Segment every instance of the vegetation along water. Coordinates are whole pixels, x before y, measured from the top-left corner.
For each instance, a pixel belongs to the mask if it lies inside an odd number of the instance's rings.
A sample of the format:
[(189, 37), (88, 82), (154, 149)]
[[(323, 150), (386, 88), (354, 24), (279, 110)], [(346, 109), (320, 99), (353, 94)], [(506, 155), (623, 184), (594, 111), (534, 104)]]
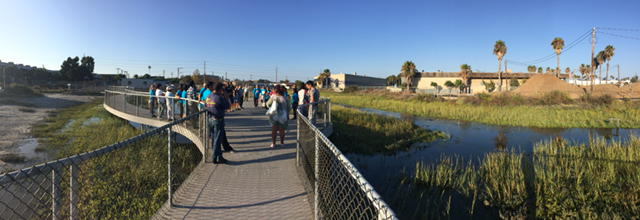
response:
[(423, 117), (469, 121), (489, 124), (546, 128), (611, 128), (615, 127), (630, 128), (640, 128), (640, 103), (629, 101), (619, 101), (588, 97), (574, 101), (559, 93), (553, 93), (538, 99), (526, 98), (515, 95), (490, 95), (482, 94), (472, 97), (455, 101), (448, 101), (428, 95), (415, 95), (407, 96), (400, 94), (389, 95), (384, 92), (360, 91), (361, 92), (340, 93), (324, 91), (323, 95), (331, 98), (331, 102), (366, 108), (372, 108), (409, 114)]
[[(82, 175), (79, 181), (81, 186), (79, 207), (82, 218), (91, 219), (121, 219), (125, 218), (142, 219), (150, 218), (155, 212), (167, 200), (167, 139), (165, 134), (151, 137), (103, 156), (84, 162), (80, 167)], [(109, 145), (143, 133), (145, 131), (135, 128), (126, 121), (111, 115), (101, 106), (102, 100), (81, 105), (64, 110), (35, 128), (33, 132), (40, 139), (41, 145), (38, 149), (42, 151), (49, 151), (55, 154), (58, 158), (85, 152)], [(201, 156), (196, 147), (190, 144), (177, 144), (172, 150), (172, 166), (174, 183), (179, 183), (183, 181), (200, 160)], [(81, 187), (89, 185), (93, 187)]]

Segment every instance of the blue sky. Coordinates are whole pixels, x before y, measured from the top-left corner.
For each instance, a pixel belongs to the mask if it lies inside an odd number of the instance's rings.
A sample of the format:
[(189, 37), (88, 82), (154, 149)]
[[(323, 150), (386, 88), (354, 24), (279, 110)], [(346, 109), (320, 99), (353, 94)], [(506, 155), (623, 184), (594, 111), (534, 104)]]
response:
[[(308, 79), (325, 68), (331, 69), (333, 73), (342, 72), (384, 77), (398, 73), (403, 61), (413, 60), (421, 71), (459, 71), (460, 64), (469, 63), (475, 71), (497, 71), (497, 59), (491, 52), (495, 40), (504, 40), (508, 47), (506, 59), (524, 62), (535, 60), (553, 53), (550, 42), (554, 37), (563, 37), (567, 44), (588, 31), (592, 26), (640, 29), (640, 1), (460, 1), (456, 0), (446, 1), (255, 1), (126, 1), (122, 0), (94, 1), (67, 0), (49, 1), (0, 0), (0, 28), (0, 60), (58, 69), (65, 57), (91, 55), (96, 59), (96, 73), (115, 73), (117, 67), (128, 70), (131, 75), (146, 73), (148, 64), (152, 66), (151, 75), (161, 75), (165, 69), (167, 77), (179, 67), (183, 67), (182, 72), (190, 73), (197, 68), (202, 71), (203, 61), (207, 60), (207, 72), (217, 74), (228, 72), (229, 78), (252, 79), (262, 78), (273, 79), (277, 64), (281, 79)], [(622, 72), (632, 74), (640, 73), (640, 31), (601, 30), (611, 33), (636, 38), (632, 39), (598, 34), (597, 51), (609, 44), (616, 46), (616, 54), (611, 65), (620, 64)], [(591, 49), (589, 37), (561, 55), (561, 66), (575, 68), (580, 64), (589, 62)], [(537, 65), (555, 67), (555, 57)], [(515, 71), (526, 71), (526, 66), (508, 65)]]

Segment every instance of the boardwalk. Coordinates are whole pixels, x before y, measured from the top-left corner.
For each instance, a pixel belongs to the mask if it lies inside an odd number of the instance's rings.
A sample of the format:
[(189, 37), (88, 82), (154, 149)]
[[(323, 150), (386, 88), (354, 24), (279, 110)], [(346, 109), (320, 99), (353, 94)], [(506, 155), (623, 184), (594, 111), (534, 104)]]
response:
[(232, 113), (227, 116), (227, 132), (230, 143), (238, 151), (233, 154), (228, 153), (224, 156), (232, 162), (226, 165), (217, 165), (210, 163), (204, 163), (195, 169), (174, 195), (174, 206), (169, 208), (168, 203), (156, 213), (155, 219), (312, 219), (311, 207), (301, 181), (296, 171), (295, 162), (295, 121), (292, 120), (285, 146), (273, 149), (269, 148), (270, 142), (270, 129), (263, 109), (250, 108), (246, 110)]

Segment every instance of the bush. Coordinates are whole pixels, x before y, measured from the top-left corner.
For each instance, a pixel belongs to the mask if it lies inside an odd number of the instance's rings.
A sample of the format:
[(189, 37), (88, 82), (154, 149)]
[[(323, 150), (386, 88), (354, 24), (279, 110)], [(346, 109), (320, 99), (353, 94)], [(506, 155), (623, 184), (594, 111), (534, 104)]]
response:
[(581, 95), (580, 101), (586, 104), (598, 106), (606, 106), (610, 105), (614, 102), (614, 98), (611, 96), (607, 94), (600, 96), (593, 96), (587, 93), (582, 96)]
[(33, 97), (42, 96), (42, 94), (25, 85), (12, 83), (6, 89), (3, 93), (0, 93), (0, 96), (9, 97)]
[(420, 94), (412, 98), (414, 100), (428, 102), (444, 101), (444, 98), (436, 96), (437, 95), (429, 94)]
[(359, 91), (359, 88), (356, 86), (350, 86), (346, 87), (343, 91), (343, 92), (348, 93), (355, 92)]
[(558, 91), (553, 91), (548, 93), (547, 93), (542, 96), (538, 99), (538, 103), (542, 105), (554, 105), (567, 104), (571, 104), (574, 102), (573, 101), (566, 93)]
[(526, 104), (529, 102), (525, 98), (519, 95), (515, 94), (514, 95), (507, 93), (500, 93), (490, 97), (490, 104), (501, 106), (512, 105), (521, 105)]

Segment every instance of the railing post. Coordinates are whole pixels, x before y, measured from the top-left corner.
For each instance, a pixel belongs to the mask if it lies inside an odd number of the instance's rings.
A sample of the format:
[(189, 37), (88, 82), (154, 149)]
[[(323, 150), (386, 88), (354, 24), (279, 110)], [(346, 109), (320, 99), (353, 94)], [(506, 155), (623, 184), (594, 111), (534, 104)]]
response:
[(331, 109), (332, 103), (330, 99), (328, 101), (327, 99), (328, 109), (327, 108), (328, 116), (328, 122), (330, 123), (332, 122), (331, 113)]
[(55, 169), (54, 168), (51, 172), (52, 178), (51, 176), (52, 186), (52, 190), (51, 194), (52, 198), (52, 219), (57, 220), (55, 219), (59, 219), (60, 210), (61, 202), (61, 196), (60, 187), (61, 177), (58, 176), (61, 175), (57, 173)]
[(78, 177), (79, 173), (78, 166), (79, 165), (73, 164), (69, 167), (70, 177), (70, 205), (69, 216), (71, 220), (78, 219), (78, 212), (77, 208), (79, 192)]
[(319, 219), (319, 191), (318, 193), (319, 186), (319, 182), (318, 184), (319, 178), (319, 140), (318, 133), (314, 131), (315, 135), (315, 147), (314, 172), (314, 180), (315, 178), (314, 185), (314, 216), (316, 220)]
[(173, 207), (172, 198), (172, 194), (171, 189), (172, 191), (171, 183), (172, 185), (171, 176), (171, 134), (171, 127), (169, 127), (168, 129), (167, 127), (168, 145), (168, 163), (167, 161), (168, 169), (168, 189), (167, 187), (168, 193), (168, 200), (170, 207)]
[(126, 101), (127, 96), (126, 93), (123, 93), (123, 98), (124, 96), (123, 101), (123, 110), (126, 114), (127, 111), (126, 110), (127, 100)]
[(296, 135), (297, 133), (296, 142), (296, 165), (299, 166), (300, 166), (300, 124), (301, 126), (300, 120), (301, 120), (299, 115), (298, 114), (297, 110), (294, 110), (297, 119), (296, 122), (297, 123), (296, 130), (297, 130)]

